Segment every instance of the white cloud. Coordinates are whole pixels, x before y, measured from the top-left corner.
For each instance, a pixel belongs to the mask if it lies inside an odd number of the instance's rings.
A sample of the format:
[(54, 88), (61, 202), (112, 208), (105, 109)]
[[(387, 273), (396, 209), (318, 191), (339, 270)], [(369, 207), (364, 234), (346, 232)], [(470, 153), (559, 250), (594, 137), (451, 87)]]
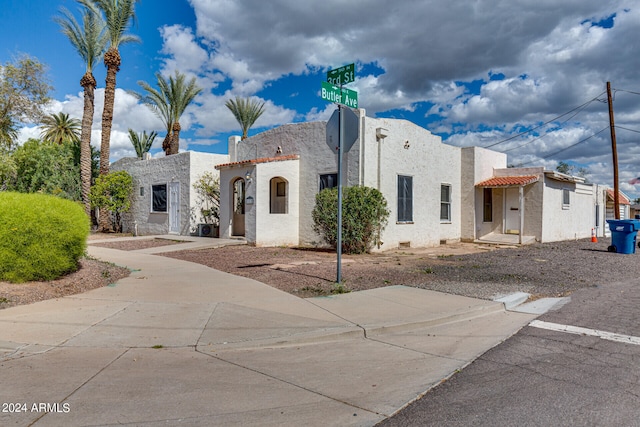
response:
[(160, 28), (160, 33), (163, 39), (163, 46), (161, 53), (169, 56), (165, 60), (164, 72), (168, 75), (173, 74), (174, 70), (178, 69), (183, 73), (188, 72), (198, 74), (203, 71), (209, 59), (208, 52), (196, 42), (192, 29), (179, 25), (171, 25)]
[[(181, 122), (185, 133), (181, 147), (226, 143), (226, 133), (239, 132), (238, 124), (223, 103), (234, 96), (262, 96), (267, 108), (252, 130), (256, 131), (296, 120), (327, 120), (335, 106), (305, 103), (303, 94), (293, 100), (283, 93), (267, 100), (261, 91), (288, 77), (319, 73), (331, 66), (353, 62), (358, 63), (358, 79), (350, 86), (359, 92), (360, 106), (370, 115), (399, 111), (418, 122), (425, 117), (424, 126), (447, 135), (450, 144), (487, 146), (552, 119), (601, 94), (608, 80), (615, 88), (640, 93), (640, 44), (634, 42), (640, 25), (640, 8), (631, 0), (525, 0), (470, 2), (466, 0), (405, 2), (326, 0), (322, 1), (274, 0), (260, 3), (253, 0), (190, 0), (197, 20), (195, 28), (171, 23), (160, 28), (162, 64), (160, 71), (167, 76), (177, 69), (197, 78), (204, 91), (187, 110)], [(611, 182), (610, 149), (607, 131), (558, 155), (546, 156), (598, 132), (609, 123), (605, 104), (595, 101), (574, 117), (567, 116), (540, 130), (494, 147), (508, 152), (510, 161), (552, 167), (560, 160), (569, 160), (593, 166), (593, 175)], [(117, 93), (112, 140), (112, 161), (127, 150), (126, 129), (163, 131), (161, 123), (152, 113), (120, 88)], [(620, 91), (615, 93), (616, 125), (640, 131), (640, 96)], [(640, 175), (638, 133), (618, 130), (622, 177)], [(52, 108), (81, 116), (83, 94), (77, 93), (53, 104)], [(97, 89), (93, 144), (99, 144), (103, 89)], [(613, 17), (613, 27), (598, 22)]]

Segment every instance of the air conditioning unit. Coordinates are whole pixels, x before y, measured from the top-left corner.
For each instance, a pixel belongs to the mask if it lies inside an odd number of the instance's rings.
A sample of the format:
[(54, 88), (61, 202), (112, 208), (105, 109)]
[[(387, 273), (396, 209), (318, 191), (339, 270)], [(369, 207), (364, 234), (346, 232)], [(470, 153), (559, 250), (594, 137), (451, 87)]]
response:
[(218, 237), (216, 236), (217, 228), (210, 224), (198, 224), (198, 236), (201, 237)]

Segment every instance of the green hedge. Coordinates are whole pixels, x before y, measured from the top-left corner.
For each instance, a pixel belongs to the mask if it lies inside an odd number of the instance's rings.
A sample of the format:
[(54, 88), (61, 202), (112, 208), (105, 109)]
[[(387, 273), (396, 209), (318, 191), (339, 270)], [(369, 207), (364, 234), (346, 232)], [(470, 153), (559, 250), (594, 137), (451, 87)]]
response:
[[(343, 187), (342, 214), (342, 252), (350, 254), (355, 254), (369, 252), (378, 241), (381, 232), (386, 227), (389, 214), (386, 199), (377, 189), (363, 186)], [(337, 248), (337, 221), (338, 193), (337, 188), (324, 189), (316, 195), (316, 204), (312, 212), (312, 216), (314, 223), (314, 231), (320, 235), (324, 241), (333, 247)]]
[(18, 283), (29, 281), (48, 281), (77, 270), (79, 258), (83, 255), (86, 248), (86, 240), (89, 233), (89, 220), (80, 204), (57, 197), (41, 194), (27, 194), (8, 192), (0, 192), (0, 280)]

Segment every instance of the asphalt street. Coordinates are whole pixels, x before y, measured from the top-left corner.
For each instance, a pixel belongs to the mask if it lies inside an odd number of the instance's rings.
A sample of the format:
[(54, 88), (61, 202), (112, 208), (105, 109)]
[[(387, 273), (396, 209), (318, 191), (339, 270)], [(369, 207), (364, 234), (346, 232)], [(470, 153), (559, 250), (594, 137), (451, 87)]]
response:
[(393, 416), (377, 426), (624, 426), (640, 426), (640, 280), (633, 283), (614, 283), (583, 289), (572, 294), (570, 303), (557, 310), (545, 314), (505, 342), (487, 352), (466, 368)]

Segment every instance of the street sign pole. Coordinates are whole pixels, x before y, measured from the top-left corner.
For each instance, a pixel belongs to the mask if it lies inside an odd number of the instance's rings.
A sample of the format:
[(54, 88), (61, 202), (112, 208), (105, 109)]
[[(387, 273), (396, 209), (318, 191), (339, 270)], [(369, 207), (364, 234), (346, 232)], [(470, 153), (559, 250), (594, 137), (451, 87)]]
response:
[(337, 179), (338, 183), (337, 230), (337, 274), (336, 284), (341, 284), (341, 266), (342, 244), (342, 156), (343, 134), (344, 131), (343, 126), (343, 107), (340, 103), (338, 106), (339, 112), (339, 130), (338, 153), (338, 175)]
[[(339, 127), (337, 152), (338, 156), (338, 174), (337, 179), (338, 183), (337, 230), (337, 274), (336, 283), (341, 284), (342, 229), (342, 174), (343, 150), (345, 142), (345, 119), (344, 110), (345, 106), (352, 108), (358, 108), (357, 92), (344, 88), (343, 85), (354, 81), (355, 77), (355, 64), (354, 63), (327, 72), (327, 81), (321, 83), (321, 98), (338, 104), (338, 127)], [(347, 146), (346, 150), (348, 152), (355, 139), (351, 142), (347, 141)], [(331, 138), (327, 135), (327, 142), (331, 147), (335, 149), (334, 145), (330, 143)], [(328, 125), (335, 119), (329, 119)]]

